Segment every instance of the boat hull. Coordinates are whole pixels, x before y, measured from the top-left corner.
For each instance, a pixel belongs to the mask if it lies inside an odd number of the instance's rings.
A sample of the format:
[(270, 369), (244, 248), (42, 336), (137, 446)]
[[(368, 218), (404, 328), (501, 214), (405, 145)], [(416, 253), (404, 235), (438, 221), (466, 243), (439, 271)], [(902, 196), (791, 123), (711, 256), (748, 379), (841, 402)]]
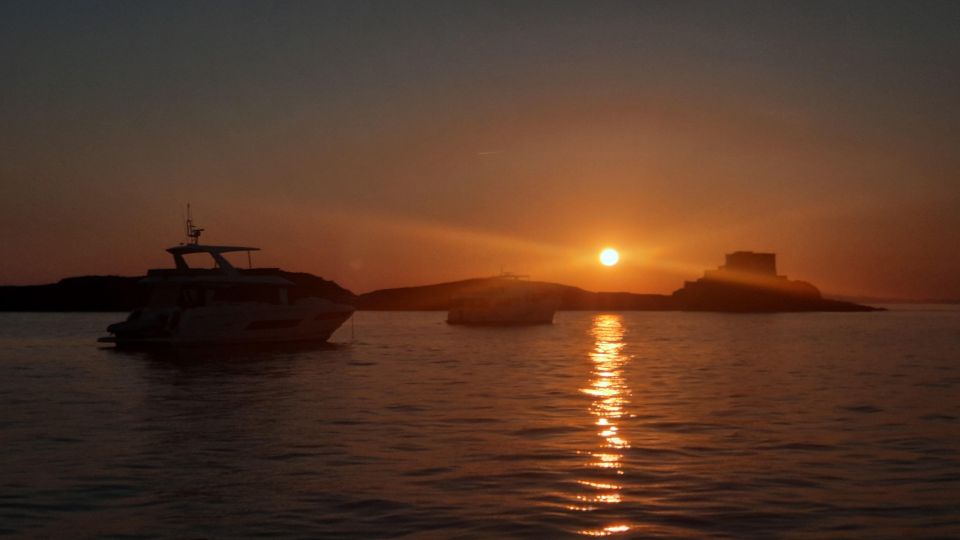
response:
[(285, 306), (263, 305), (231, 305), (200, 307), (179, 312), (167, 312), (164, 316), (158, 317), (148, 311), (140, 315), (138, 319), (154, 320), (161, 325), (129, 324), (121, 323), (111, 326), (110, 331), (115, 335), (98, 340), (104, 343), (113, 343), (120, 347), (180, 346), (325, 341), (353, 314), (353, 307), (329, 302), (317, 302), (316, 304)]

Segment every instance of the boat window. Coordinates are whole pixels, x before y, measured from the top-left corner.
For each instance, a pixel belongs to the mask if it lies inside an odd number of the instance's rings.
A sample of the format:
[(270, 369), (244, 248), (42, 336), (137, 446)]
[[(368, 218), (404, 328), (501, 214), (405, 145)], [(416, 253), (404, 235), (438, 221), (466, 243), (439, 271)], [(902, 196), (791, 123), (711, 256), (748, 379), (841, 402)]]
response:
[(280, 329), (281, 328), (291, 328), (296, 326), (300, 323), (302, 319), (281, 319), (279, 320), (263, 320), (250, 322), (246, 327), (246, 330)]
[(190, 269), (215, 269), (217, 266), (214, 259), (207, 253), (187, 253), (182, 255), (184, 260)]
[(197, 287), (185, 287), (180, 291), (180, 295), (178, 303), (182, 308), (189, 308), (204, 305), (206, 298), (205, 291)]
[[(220, 267), (210, 253), (202, 252), (198, 253), (185, 253), (181, 255), (184, 261), (190, 269), (197, 270), (213, 270)], [(245, 268), (249, 265), (247, 258), (236, 253), (221, 253), (220, 256), (224, 258), (229, 263), (236, 268)]]
[(281, 296), (276, 286), (262, 285), (237, 285), (222, 288), (218, 288), (213, 291), (212, 302), (241, 303), (254, 302), (258, 303), (281, 304)]
[(158, 286), (153, 289), (149, 298), (148, 305), (152, 307), (162, 307), (176, 305), (178, 298), (178, 288), (175, 286)]

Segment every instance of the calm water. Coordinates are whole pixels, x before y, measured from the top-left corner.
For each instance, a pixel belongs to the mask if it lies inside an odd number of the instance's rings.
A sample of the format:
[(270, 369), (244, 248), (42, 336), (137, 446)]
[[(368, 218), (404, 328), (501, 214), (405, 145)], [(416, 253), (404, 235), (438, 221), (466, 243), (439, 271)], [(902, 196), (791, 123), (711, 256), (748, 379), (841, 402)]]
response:
[(46, 537), (241, 537), (275, 535), (295, 537), (557, 538), (581, 536), (787, 538), (960, 537), (960, 310), (841, 314), (560, 313), (554, 326), (526, 328), (467, 328), (446, 326), (443, 313), (359, 313), (352, 342), (349, 324), (334, 336), (334, 346), (267, 350), (200, 350), (178, 355), (116, 352), (93, 343), (117, 314), (0, 314), (0, 533)]

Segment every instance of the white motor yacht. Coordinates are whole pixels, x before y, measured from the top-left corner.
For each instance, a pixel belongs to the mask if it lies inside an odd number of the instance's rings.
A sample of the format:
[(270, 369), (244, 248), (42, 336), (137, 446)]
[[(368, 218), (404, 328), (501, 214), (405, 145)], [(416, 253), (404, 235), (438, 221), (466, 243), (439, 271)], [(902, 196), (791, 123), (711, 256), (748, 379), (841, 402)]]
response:
[(507, 325), (552, 324), (554, 315), (559, 306), (560, 299), (557, 293), (523, 280), (526, 276), (503, 272), (500, 276), (491, 280), (491, 285), (455, 301), (448, 313), (447, 322), (451, 324), (486, 325)]
[[(174, 257), (175, 269), (152, 269), (141, 282), (151, 288), (147, 305), (134, 310), (125, 321), (110, 325), (107, 329), (112, 335), (98, 340), (119, 345), (184, 345), (229, 344), (305, 341), (324, 341), (352, 315), (354, 307), (302, 293), (295, 283), (281, 276), (277, 269), (239, 270), (224, 257), (223, 253), (258, 251), (252, 247), (201, 245), (198, 240), (202, 229), (195, 229), (188, 219), (187, 228), (191, 242), (166, 249)], [(210, 269), (192, 268), (186, 263), (185, 255), (206, 254), (213, 258), (216, 267)]]

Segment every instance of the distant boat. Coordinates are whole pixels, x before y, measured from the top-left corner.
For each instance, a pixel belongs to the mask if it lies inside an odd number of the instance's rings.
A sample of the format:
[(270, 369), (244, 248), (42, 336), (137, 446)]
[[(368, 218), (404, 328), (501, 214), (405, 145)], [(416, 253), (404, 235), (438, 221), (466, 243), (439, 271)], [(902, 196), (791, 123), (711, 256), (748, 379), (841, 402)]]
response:
[(522, 279), (527, 277), (510, 273), (502, 273), (486, 288), (455, 300), (454, 304), (448, 312), (447, 323), (452, 324), (479, 325), (509, 325), (552, 324), (554, 315), (559, 306), (559, 295)]
[[(141, 282), (152, 289), (146, 305), (131, 312), (125, 321), (110, 325), (106, 330), (112, 334), (97, 341), (125, 346), (228, 344), (306, 341), (324, 341), (352, 315), (354, 307), (301, 293), (295, 283), (281, 276), (278, 269), (238, 270), (224, 257), (223, 253), (258, 251), (252, 247), (201, 245), (198, 240), (202, 229), (196, 229), (188, 218), (187, 229), (190, 242), (166, 249), (174, 257), (175, 269), (151, 269)], [(215, 269), (201, 269), (188, 266), (185, 255), (206, 254), (213, 258)]]

